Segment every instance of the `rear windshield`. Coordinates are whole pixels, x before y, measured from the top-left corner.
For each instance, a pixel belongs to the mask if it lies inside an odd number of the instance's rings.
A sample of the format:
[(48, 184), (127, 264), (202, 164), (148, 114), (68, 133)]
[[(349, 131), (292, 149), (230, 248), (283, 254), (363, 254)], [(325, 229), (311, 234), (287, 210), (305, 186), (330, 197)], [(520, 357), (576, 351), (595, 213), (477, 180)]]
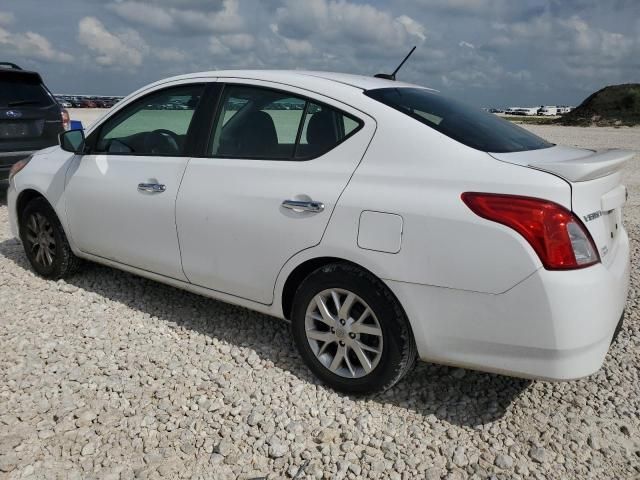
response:
[(0, 78), (0, 108), (7, 108), (25, 106), (48, 106), (52, 104), (53, 100), (38, 80), (34, 78), (29, 78), (24, 76), (13, 78), (10, 78), (14, 76), (8, 76), (4, 78)]
[(512, 123), (495, 115), (442, 96), (437, 93), (425, 89), (415, 88), (385, 88), (365, 91), (366, 95), (408, 115), (424, 124), (465, 145), (486, 152), (505, 153), (541, 149), (553, 146), (553, 144)]

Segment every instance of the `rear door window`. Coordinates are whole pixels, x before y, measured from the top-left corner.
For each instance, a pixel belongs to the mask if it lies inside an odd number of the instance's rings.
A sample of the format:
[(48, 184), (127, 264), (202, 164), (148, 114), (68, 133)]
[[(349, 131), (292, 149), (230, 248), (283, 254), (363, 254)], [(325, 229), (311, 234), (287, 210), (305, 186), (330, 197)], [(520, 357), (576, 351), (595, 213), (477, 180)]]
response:
[(426, 89), (414, 88), (385, 88), (366, 91), (366, 95), (412, 117), (418, 121), (459, 142), (475, 149), (487, 152), (504, 153), (541, 149), (553, 146), (553, 144), (514, 124), (495, 115), (458, 102)]
[(306, 160), (322, 155), (336, 146), (361, 127), (361, 122), (334, 108), (289, 93), (266, 88), (238, 85), (229, 85), (224, 88), (221, 104), (209, 147), (209, 154), (215, 157), (280, 160)]
[(296, 159), (303, 159), (310, 158), (321, 155), (340, 143), (360, 126), (359, 122), (337, 110), (327, 106), (309, 102), (307, 107), (301, 133), (298, 147), (296, 150)]

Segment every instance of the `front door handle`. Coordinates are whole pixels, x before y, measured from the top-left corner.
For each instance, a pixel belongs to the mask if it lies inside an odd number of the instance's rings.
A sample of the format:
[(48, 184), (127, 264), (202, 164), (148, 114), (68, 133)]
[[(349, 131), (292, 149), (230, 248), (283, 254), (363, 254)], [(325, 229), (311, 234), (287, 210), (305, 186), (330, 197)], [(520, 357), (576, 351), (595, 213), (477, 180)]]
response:
[(165, 191), (167, 187), (163, 184), (151, 183), (139, 183), (137, 188), (139, 192), (156, 193), (161, 193)]
[(290, 200), (284, 200), (282, 203), (282, 207), (292, 210), (296, 212), (309, 212), (318, 213), (323, 211), (325, 207), (323, 203), (318, 201)]

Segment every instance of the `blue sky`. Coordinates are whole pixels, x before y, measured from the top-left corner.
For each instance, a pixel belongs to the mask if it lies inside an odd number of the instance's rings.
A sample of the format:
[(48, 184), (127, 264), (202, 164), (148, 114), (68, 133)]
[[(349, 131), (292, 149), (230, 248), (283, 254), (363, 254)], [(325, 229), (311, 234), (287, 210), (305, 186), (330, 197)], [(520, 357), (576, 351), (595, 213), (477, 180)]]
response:
[(179, 73), (226, 68), (296, 68), (368, 74), (391, 71), (413, 44), (419, 48), (402, 70), (398, 78), (434, 88), (479, 106), (562, 104), (576, 104), (595, 90), (611, 83), (640, 82), (640, 0), (401, 0), (379, 1), (338, 0), (156, 0), (139, 1), (119, 0), (3, 0), (0, 4), (0, 60), (11, 61), (41, 72), (50, 88), (56, 92), (103, 94), (127, 94), (146, 83)]

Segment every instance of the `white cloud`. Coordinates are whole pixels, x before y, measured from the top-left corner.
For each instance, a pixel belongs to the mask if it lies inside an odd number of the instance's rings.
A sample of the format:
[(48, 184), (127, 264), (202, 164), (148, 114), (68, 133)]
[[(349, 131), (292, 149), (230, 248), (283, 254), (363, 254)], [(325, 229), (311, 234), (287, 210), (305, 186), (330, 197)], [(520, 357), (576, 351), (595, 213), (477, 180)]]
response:
[(152, 53), (155, 57), (162, 61), (169, 62), (174, 62), (179, 63), (184, 61), (190, 58), (190, 55), (183, 51), (176, 48), (170, 47), (168, 48), (153, 48)]
[(244, 33), (239, 33), (237, 34), (226, 34), (221, 36), (223, 43), (233, 51), (245, 51), (250, 50), (255, 46), (255, 40), (252, 34)]
[(422, 42), (426, 38), (424, 26), (407, 15), (393, 16), (387, 11), (381, 10), (371, 5), (354, 3), (343, 0), (310, 0), (303, 2), (295, 0), (286, 0), (283, 7), (277, 9), (276, 20), (279, 34), (284, 37), (297, 40), (320, 40), (334, 44), (359, 45), (384, 48), (406, 46), (411, 42)]
[(129, 29), (116, 33), (112, 33), (107, 30), (100, 20), (94, 17), (85, 17), (79, 21), (78, 30), (78, 42), (92, 51), (96, 53), (95, 62), (102, 66), (121, 68), (129, 66), (140, 66), (149, 48), (139, 34), (134, 30)]
[(121, 17), (135, 23), (153, 28), (158, 30), (165, 31), (171, 30), (175, 27), (174, 18), (165, 8), (158, 6), (132, 1), (126, 1), (109, 5), (109, 8)]
[(12, 56), (20, 56), (33, 59), (54, 62), (68, 63), (72, 61), (73, 57), (67, 53), (59, 51), (53, 47), (49, 40), (40, 34), (29, 31), (22, 33), (13, 33), (0, 26), (0, 48), (11, 51)]
[(289, 53), (295, 56), (300, 56), (311, 55), (313, 52), (313, 47), (310, 42), (306, 40), (302, 40), (290, 39), (283, 37), (283, 41), (286, 48)]
[(402, 15), (395, 18), (396, 21), (403, 25), (406, 30), (408, 34), (413, 35), (423, 42), (426, 38), (426, 31), (424, 26), (410, 17), (406, 15)]
[(209, 45), (208, 49), (211, 54), (215, 56), (221, 56), (225, 55), (229, 53), (229, 48), (225, 45), (222, 42), (219, 38), (215, 37), (211, 37), (209, 41)]
[[(399, 73), (402, 79), (438, 88), (448, 87), (448, 93), (473, 102), (503, 102), (502, 97), (530, 99), (534, 103), (569, 103), (604, 85), (637, 80), (640, 49), (640, 0), (611, 0), (607, 5), (589, 0), (531, 0), (524, 2), (509, 0), (293, 0), (90, 0), (95, 12), (87, 20), (81, 9), (66, 8), (78, 0), (57, 0), (61, 7), (48, 12), (48, 21), (21, 28), (21, 22), (34, 20), (22, 17), (20, 3), (0, 2), (0, 51), (15, 53), (16, 61), (44, 72), (52, 83), (84, 85), (85, 81), (98, 91), (133, 88), (132, 79), (121, 71), (135, 72), (136, 85), (178, 73), (219, 68), (281, 68), (343, 71), (366, 74), (392, 71), (413, 44), (419, 48)], [(83, 61), (75, 62), (72, 78), (62, 68), (46, 67), (42, 62), (71, 62), (70, 52)], [(75, 45), (68, 31), (59, 28), (65, 21), (80, 22)]]
[(637, 58), (640, 53), (640, 43), (636, 41), (630, 36), (608, 31), (592, 25), (577, 15), (566, 18), (555, 17), (544, 15), (525, 22), (518, 22), (510, 24), (501, 23), (493, 25), (494, 30), (501, 32), (486, 43), (489, 47), (501, 50), (509, 49), (516, 50), (529, 49), (532, 42), (536, 42), (538, 51), (543, 52), (546, 58), (562, 58), (565, 63), (579, 63), (586, 66), (591, 64), (624, 66), (624, 59)]
[(249, 34), (223, 34), (225, 35), (216, 36), (209, 38), (209, 52), (215, 56), (218, 57), (240, 52), (248, 52), (254, 50), (255, 40), (253, 36)]
[[(196, 9), (183, 7), (179, 8), (146, 3), (138, 1), (125, 1), (109, 4), (108, 8), (122, 18), (130, 22), (164, 32), (169, 31), (179, 31), (185, 34), (194, 34), (212, 32), (225, 33), (237, 31), (243, 27), (244, 21), (238, 10), (238, 0), (223, 0), (221, 8), (216, 10), (206, 9)], [(199, 2), (196, 6), (203, 7)]]

